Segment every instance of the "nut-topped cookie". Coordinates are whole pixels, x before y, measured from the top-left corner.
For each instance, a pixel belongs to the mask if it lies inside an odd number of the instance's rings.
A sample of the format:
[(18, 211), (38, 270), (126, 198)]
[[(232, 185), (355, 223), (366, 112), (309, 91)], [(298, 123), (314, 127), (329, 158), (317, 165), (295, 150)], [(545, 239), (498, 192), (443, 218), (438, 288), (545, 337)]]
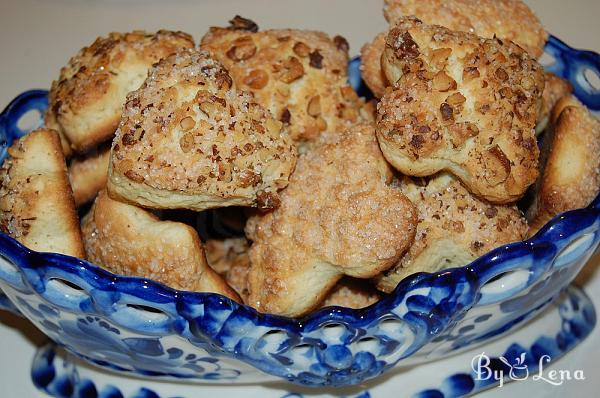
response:
[(28, 248), (36, 251), (61, 253), (81, 258), (85, 257), (80, 227), (72, 192), (67, 175), (66, 165), (59, 137), (56, 131), (48, 129), (38, 129), (15, 141), (8, 151), (8, 156), (4, 161), (0, 170), (0, 230), (17, 240)]
[(162, 60), (153, 67), (141, 88), (129, 94), (122, 118), (113, 143), (109, 172), (108, 188), (111, 197), (153, 208), (185, 208), (198, 211), (210, 208), (239, 205), (273, 209), (279, 202), (277, 191), (285, 187), (294, 168), (296, 157), (295, 147), (287, 135), (282, 122), (273, 119), (267, 111), (255, 102), (250, 94), (236, 90), (227, 70), (205, 51), (182, 50)]
[[(398, 19), (407, 16), (414, 16), (428, 24), (444, 26), (451, 30), (472, 33), (485, 38), (498, 38), (511, 40), (522, 47), (535, 58), (541, 57), (548, 35), (537, 18), (521, 0), (385, 0), (384, 15), (392, 27)], [(376, 97), (382, 98), (385, 87), (390, 85), (381, 69), (381, 56), (385, 47), (385, 34), (381, 33), (371, 42), (364, 45), (361, 54), (362, 64), (361, 68), (363, 79)]]
[(535, 180), (538, 174), (538, 150), (534, 130), (544, 84), (542, 67), (524, 51), (512, 42), (495, 39), (484, 39), (468, 33), (450, 31), (443, 27), (426, 25), (414, 17), (404, 18), (388, 34), (383, 58), (384, 72), (394, 88), (386, 93), (378, 107), (377, 129), (380, 146), (387, 160), (403, 174), (413, 176), (428, 176), (443, 170), (452, 172), (475, 194), (493, 203), (508, 203), (516, 201)]
[(348, 42), (340, 36), (332, 38), (321, 32), (304, 30), (286, 29), (259, 31), (256, 25), (247, 21), (241, 28), (240, 18), (233, 20), (231, 26), (227, 28), (213, 27), (202, 39), (201, 48), (207, 50), (227, 68), (236, 84), (240, 89), (252, 91), (255, 100), (266, 108), (279, 120), (287, 126), (290, 136), (296, 141), (301, 142), (313, 140), (326, 130), (332, 131), (348, 122), (353, 123), (360, 119), (359, 109), (362, 103), (347, 82)]
[(185, 33), (162, 30), (155, 33), (136, 31), (129, 33), (111, 33), (107, 36), (96, 39), (89, 47), (85, 47), (62, 68), (58, 80), (53, 82), (49, 95), (49, 108), (56, 123), (74, 151), (82, 153), (111, 138), (117, 128), (127, 93), (138, 88), (145, 79), (149, 68), (156, 62), (181, 48), (193, 48), (195, 44), (191, 36)]
[(411, 202), (398, 190), (387, 185), (392, 179), (391, 170), (378, 149), (373, 125), (361, 124), (344, 131), (325, 134), (314, 148), (299, 157), (297, 167), (290, 180), (290, 184), (281, 194), (281, 207), (271, 212), (250, 217), (246, 226), (246, 235), (253, 243), (250, 249), (249, 298), (248, 304), (262, 311), (292, 316), (299, 316), (317, 307), (340, 278), (344, 275), (361, 278), (370, 278), (392, 266), (408, 248), (412, 242), (416, 224), (416, 211)]
[(532, 57), (537, 58), (541, 56), (548, 37), (548, 33), (543, 28), (539, 20), (527, 5), (522, 0), (385, 0), (384, 15), (392, 25), (401, 18), (407, 16), (415, 16), (427, 24), (440, 25), (452, 30), (472, 33), (490, 39), (496, 37), (513, 41), (527, 51)]
[(428, 179), (424, 178), (411, 179), (405, 176), (399, 183), (399, 188), (415, 205), (418, 211), (418, 225), (414, 243), (397, 264), (376, 278), (377, 287), (383, 291), (390, 293), (404, 277), (417, 272), (436, 272), (445, 268), (464, 266), (489, 251), (504, 244), (519, 241), (525, 238), (528, 229), (527, 222), (518, 208), (514, 205), (494, 205), (471, 195), (458, 180), (448, 173), (441, 173)]

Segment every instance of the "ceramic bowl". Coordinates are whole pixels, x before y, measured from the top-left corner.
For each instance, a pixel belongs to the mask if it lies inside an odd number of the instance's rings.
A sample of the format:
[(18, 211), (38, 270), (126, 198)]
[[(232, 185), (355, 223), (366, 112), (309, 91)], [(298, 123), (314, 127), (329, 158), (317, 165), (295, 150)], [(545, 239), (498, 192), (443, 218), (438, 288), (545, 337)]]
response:
[[(466, 266), (433, 273), (418, 273), (405, 278), (393, 292), (366, 309), (357, 310), (335, 307), (324, 308), (298, 320), (265, 314), (216, 294), (176, 291), (151, 280), (111, 274), (88, 262), (64, 255), (31, 251), (4, 234), (0, 234), (0, 288), (6, 296), (0, 303), (17, 309), (53, 340), (74, 354), (104, 368), (137, 376), (217, 383), (255, 383), (281, 379), (312, 386), (357, 384), (380, 375), (396, 366), (413, 365), (452, 354), (505, 333), (532, 317), (554, 299), (572, 280), (596, 249), (600, 240), (600, 196), (589, 207), (565, 213), (552, 220), (531, 239), (497, 248)], [(546, 68), (571, 81), (578, 96), (591, 109), (600, 110), (600, 96), (588, 80), (590, 72), (600, 74), (600, 55), (574, 50), (552, 36), (545, 50), (555, 61)], [(3, 145), (2, 157), (11, 141), (27, 133), (18, 123), (21, 117), (32, 110), (42, 112), (47, 105), (46, 91), (36, 90), (19, 95), (0, 116), (0, 139)], [(362, 94), (366, 93), (359, 74), (359, 59), (354, 59), (349, 66), (351, 84)]]

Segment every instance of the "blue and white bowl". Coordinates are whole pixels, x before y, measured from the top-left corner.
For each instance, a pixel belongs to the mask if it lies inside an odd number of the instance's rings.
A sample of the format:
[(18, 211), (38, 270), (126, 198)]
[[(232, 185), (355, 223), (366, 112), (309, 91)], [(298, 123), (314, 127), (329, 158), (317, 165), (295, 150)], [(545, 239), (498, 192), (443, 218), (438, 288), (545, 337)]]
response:
[[(418, 273), (405, 278), (392, 293), (368, 308), (359, 310), (335, 307), (324, 308), (301, 319), (294, 319), (259, 313), (253, 309), (216, 294), (177, 291), (147, 279), (114, 275), (88, 262), (64, 255), (31, 251), (6, 235), (0, 233), (0, 288), (10, 300), (0, 298), (5, 307), (13, 306), (58, 344), (94, 364), (114, 371), (151, 377), (215, 383), (254, 383), (281, 379), (312, 386), (357, 384), (380, 375), (396, 366), (413, 365), (452, 354), (500, 335), (516, 327), (539, 312), (567, 286), (594, 252), (600, 240), (600, 200), (599, 196), (589, 207), (565, 213), (552, 220), (532, 239), (500, 247), (466, 266), (433, 273)], [(546, 68), (571, 81), (578, 97), (593, 110), (600, 110), (600, 96), (587, 79), (585, 69), (600, 75), (600, 56), (594, 53), (574, 50), (552, 36), (545, 50), (556, 62)], [(27, 133), (16, 124), (24, 114), (32, 110), (43, 111), (47, 105), (46, 91), (28, 91), (16, 98), (0, 116), (0, 136), (3, 157), (10, 142)], [(364, 94), (359, 72), (359, 59), (354, 59), (349, 66), (351, 84)]]

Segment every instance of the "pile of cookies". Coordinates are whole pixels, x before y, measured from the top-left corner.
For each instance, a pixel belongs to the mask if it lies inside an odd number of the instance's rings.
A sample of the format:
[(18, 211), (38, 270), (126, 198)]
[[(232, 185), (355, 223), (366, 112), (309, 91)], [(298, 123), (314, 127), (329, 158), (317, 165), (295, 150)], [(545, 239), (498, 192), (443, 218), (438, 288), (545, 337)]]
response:
[[(600, 189), (600, 122), (571, 93), (570, 83), (543, 70), (538, 61), (548, 36), (537, 19), (520, 0), (386, 0), (384, 14), (390, 26), (362, 48), (362, 75), (376, 99), (359, 98), (347, 82), (348, 43), (343, 37), (296, 29), (259, 30), (256, 22), (237, 16), (225, 27), (211, 27), (197, 46), (189, 34), (173, 31), (114, 33), (99, 39), (73, 57), (51, 86), (45, 126), (14, 143), (3, 166), (0, 193), (0, 228), (29, 248), (80, 257), (118, 274), (148, 277), (176, 289), (218, 293), (268, 313), (298, 317), (325, 305), (365, 308), (393, 290), (406, 275), (464, 265), (494, 248), (529, 237), (559, 212), (589, 205)], [(195, 225), (197, 213), (213, 212), (244, 231), (238, 238), (201, 240)], [(534, 198), (527, 208), (516, 204), (526, 195)], [(538, 135), (543, 133), (543, 146), (538, 148)]]

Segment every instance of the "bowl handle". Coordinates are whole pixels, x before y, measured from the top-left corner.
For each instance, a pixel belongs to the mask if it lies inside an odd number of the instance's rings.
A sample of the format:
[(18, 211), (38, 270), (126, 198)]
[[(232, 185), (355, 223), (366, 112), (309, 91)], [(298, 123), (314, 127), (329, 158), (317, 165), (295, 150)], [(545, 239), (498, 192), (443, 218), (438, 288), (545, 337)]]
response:
[(0, 310), (5, 310), (14, 314), (21, 317), (24, 317), (20, 311), (4, 293), (0, 288)]
[[(600, 56), (596, 53), (589, 51), (572, 48), (556, 37), (551, 35), (545, 47), (545, 52), (553, 58), (553, 63), (544, 66), (545, 69), (567, 80), (572, 84), (575, 95), (585, 103), (587, 107), (595, 111), (600, 111), (600, 85), (596, 82), (600, 82)], [(595, 79), (596, 83), (592, 82), (591, 79)]]
[(21, 129), (18, 124), (21, 117), (30, 111), (34, 110), (40, 112), (40, 119), (38, 124), (34, 128), (40, 127), (43, 123), (43, 114), (48, 107), (47, 90), (29, 90), (15, 97), (0, 114), (0, 163), (6, 158), (7, 148), (11, 145), (13, 141), (29, 133), (31, 131)]

